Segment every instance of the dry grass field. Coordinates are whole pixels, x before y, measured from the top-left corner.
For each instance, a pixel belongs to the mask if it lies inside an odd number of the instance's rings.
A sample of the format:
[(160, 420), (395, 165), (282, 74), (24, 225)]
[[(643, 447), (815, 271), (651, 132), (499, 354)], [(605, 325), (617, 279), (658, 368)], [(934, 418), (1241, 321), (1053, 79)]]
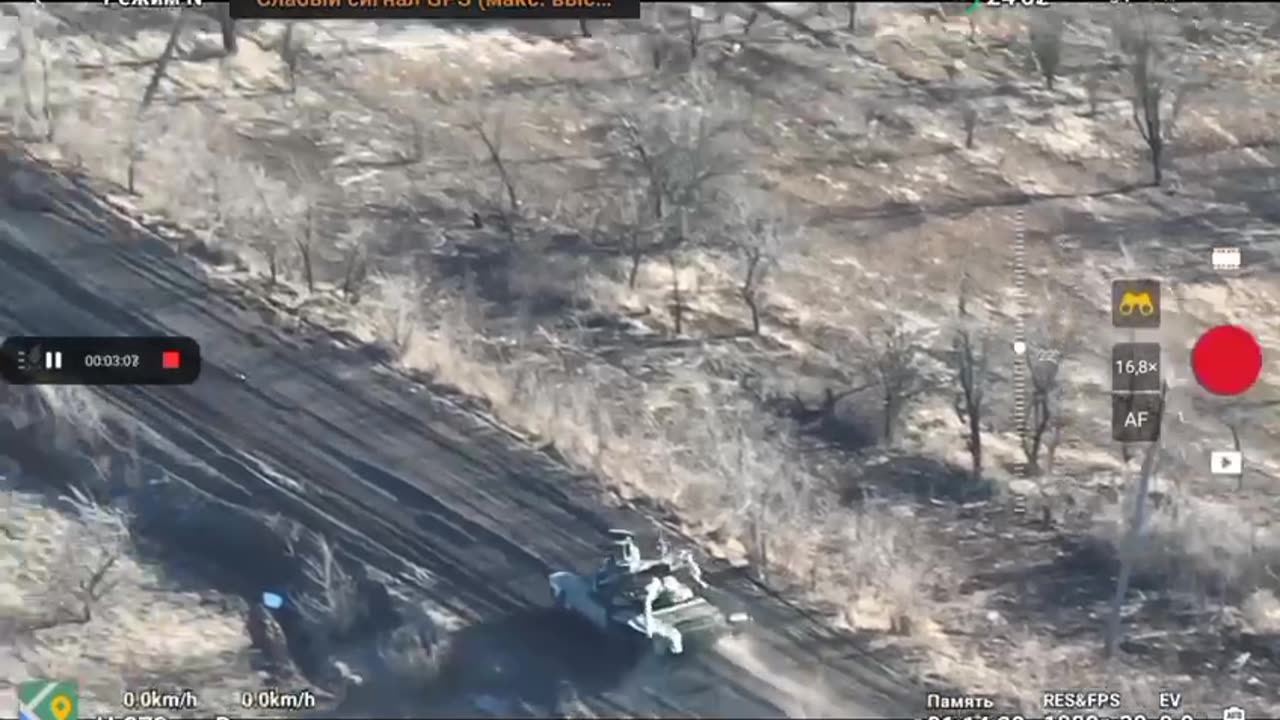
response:
[[(642, 20), (593, 23), (589, 39), (573, 23), (239, 22), (237, 52), (224, 55), (216, 21), (193, 12), (176, 31), (174, 14), (84, 6), (21, 6), (3, 120), (32, 154), (96, 177), (116, 204), (174, 230), (175, 244), (205, 261), (225, 286), (285, 324), (318, 323), (384, 346), (391, 361), (478, 399), (495, 419), (600, 477), (603, 500), (640, 506), (698, 538), (713, 557), (750, 567), (770, 584), (904, 657), (923, 677), (1038, 708), (1043, 689), (1117, 688), (1134, 709), (1154, 710), (1157, 690), (1180, 689), (1196, 712), (1213, 711), (1230, 697), (1256, 715), (1280, 711), (1280, 369), (1272, 353), (1254, 390), (1230, 401), (1204, 394), (1189, 371), (1188, 350), (1203, 329), (1229, 321), (1249, 327), (1269, 354), (1280, 345), (1280, 12), (1262, 4), (993, 9), (933, 16), (920, 6), (861, 3), (852, 30), (842, 4), (724, 4), (696, 21), (682, 3), (647, 7)], [(1168, 406), (1160, 445), (1122, 447), (1110, 439), (1109, 346), (1130, 336), (1109, 326), (1110, 281), (1153, 276), (1165, 284), (1163, 343)], [(118, 571), (152, 609), (127, 622), (200, 634), (203, 655), (173, 666), (239, 656), (238, 621), (186, 595), (147, 588), (147, 567), (122, 559)], [(20, 533), (0, 559), (34, 576), (48, 571), (52, 537), (93, 527), (13, 494), (13, 512), (59, 532)], [(1032, 452), (1015, 423), (1015, 336), (1022, 317), (1035, 359), (1026, 370), (1047, 410), (1043, 440)], [(1103, 660), (1104, 628), (1121, 563), (1133, 568), (1116, 658)], [(1247, 459), (1242, 478), (1209, 475), (1207, 453), (1237, 444)], [(1141, 131), (1152, 102), (1164, 120), (1159, 187)], [(1209, 268), (1210, 247), (1242, 247), (1245, 268), (1224, 275)], [(1025, 298), (1013, 283), (1018, 234), (1024, 235)], [(1149, 510), (1132, 543), (1125, 543), (1135, 499)], [(1134, 497), (1146, 453), (1154, 458), (1147, 497)], [(110, 601), (121, 619), (142, 603), (121, 593)], [(0, 585), (8, 609), (22, 604), (13, 587)], [(1150, 78), (1135, 91), (1139, 58)]]

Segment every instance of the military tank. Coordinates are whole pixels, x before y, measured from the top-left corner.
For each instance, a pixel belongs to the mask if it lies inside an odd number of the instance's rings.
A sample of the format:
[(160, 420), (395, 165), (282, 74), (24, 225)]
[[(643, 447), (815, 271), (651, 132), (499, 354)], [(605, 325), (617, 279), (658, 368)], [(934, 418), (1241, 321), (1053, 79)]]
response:
[(556, 608), (582, 617), (603, 632), (617, 630), (647, 640), (654, 652), (661, 655), (683, 655), (692, 643), (700, 645), (740, 631), (751, 621), (746, 612), (727, 612), (704, 596), (710, 588), (703, 579), (701, 569), (689, 550), (674, 552), (661, 540), (655, 557), (643, 558), (632, 532), (617, 529), (609, 531), (609, 542), (598, 570), (585, 574), (569, 571), (552, 572), (549, 577), (552, 600)]

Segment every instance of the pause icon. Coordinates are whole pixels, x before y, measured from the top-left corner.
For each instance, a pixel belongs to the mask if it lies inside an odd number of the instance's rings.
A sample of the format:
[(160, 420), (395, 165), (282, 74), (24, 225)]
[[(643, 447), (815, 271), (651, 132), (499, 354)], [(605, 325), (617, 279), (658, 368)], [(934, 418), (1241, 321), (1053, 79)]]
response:
[(45, 369), (52, 370), (62, 369), (63, 363), (63, 355), (61, 351), (45, 352)]

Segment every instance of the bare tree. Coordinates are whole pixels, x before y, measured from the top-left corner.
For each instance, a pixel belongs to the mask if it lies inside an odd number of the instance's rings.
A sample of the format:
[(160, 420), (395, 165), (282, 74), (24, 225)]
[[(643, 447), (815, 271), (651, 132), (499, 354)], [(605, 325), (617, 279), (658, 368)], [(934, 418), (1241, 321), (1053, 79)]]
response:
[(947, 16), (940, 1), (926, 5), (922, 3), (913, 10), (922, 17), (927, 24), (932, 24), (933, 20), (945, 21)]
[(1035, 14), (1031, 22), (1029, 30), (1032, 55), (1044, 80), (1046, 89), (1052, 91), (1061, 64), (1063, 39), (1066, 25), (1065, 18), (1059, 14), (1051, 11)]
[(1060, 369), (1065, 361), (1074, 354), (1078, 338), (1076, 331), (1063, 314), (1058, 313), (1052, 317), (1030, 342), (1022, 358), (1030, 379), (1031, 390), (1029, 424), (1021, 440), (1029, 469), (1035, 474), (1048, 469), (1040, 466), (1041, 450), (1055, 454), (1065, 425), (1065, 386), (1060, 379)]
[(309, 196), (305, 201), (305, 217), (301, 231), (295, 235), (295, 242), (302, 267), (304, 280), (309, 293), (315, 293), (314, 254), (316, 243), (316, 230), (315, 203)]
[(683, 269), (683, 260), (681, 248), (677, 246), (669, 248), (666, 254), (666, 258), (670, 275), (671, 291), (669, 310), (673, 324), (673, 332), (677, 337), (683, 333), (683, 324), (685, 311), (687, 307), (685, 303), (684, 289), (681, 283), (681, 276)]
[(846, 30), (851, 33), (855, 32), (857, 21), (857, 14), (858, 2), (847, 2), (847, 23)]
[(738, 217), (734, 224), (730, 245), (742, 260), (742, 273), (738, 293), (749, 313), (752, 335), (758, 335), (760, 331), (760, 298), (788, 240), (794, 232), (790, 223), (781, 216), (763, 214), (755, 205), (766, 203), (765, 197), (748, 193), (739, 199), (736, 209)]
[(516, 243), (516, 226), (521, 207), (517, 192), (515, 180), (503, 155), (505, 116), (500, 112), (494, 117), (492, 130), (486, 129), (486, 123), (482, 118), (474, 121), (472, 126), (485, 147), (488, 159), (498, 176), (505, 195), (505, 204), (497, 203), (500, 219), (511, 243)]
[(677, 104), (662, 106), (658, 97), (638, 97), (632, 109), (619, 113), (614, 129), (617, 141), (646, 180), (652, 216), (661, 221), (672, 211), (680, 208), (691, 209), (708, 199), (707, 192), (711, 183), (736, 171), (740, 164), (732, 150), (730, 134), (737, 126), (710, 95), (709, 81), (694, 75), (687, 84), (688, 96)]
[(977, 109), (970, 102), (965, 102), (960, 106), (962, 123), (965, 135), (965, 142), (964, 147), (971, 150), (974, 146), (974, 138), (978, 117)]
[(236, 30), (236, 19), (231, 15), (230, 3), (217, 5), (215, 11), (220, 27), (223, 48), (225, 53), (229, 55), (235, 54), (238, 49)]
[(697, 5), (690, 4), (688, 11), (686, 34), (687, 50), (691, 59), (696, 59), (698, 55), (698, 50), (705, 24), (705, 9)]
[(127, 152), (128, 157), (126, 186), (130, 193), (136, 193), (136, 177), (137, 163), (140, 157), (138, 144), (142, 130), (142, 117), (156, 96), (160, 83), (165, 76), (176, 51), (178, 41), (187, 19), (187, 13), (178, 9), (168, 38), (138, 105), (131, 131)]
[(1084, 86), (1088, 107), (1088, 114), (1091, 118), (1097, 115), (1099, 102), (1101, 98), (1102, 80), (1102, 68), (1098, 67), (1094, 67), (1089, 70), (1084, 79)]
[(344, 299), (353, 304), (359, 301), (368, 276), (368, 242), (373, 233), (373, 227), (365, 220), (356, 220), (351, 226), (338, 240), (338, 249), (342, 257), (342, 274), (340, 290)]
[(1073, 425), (1077, 418), (1071, 406), (1075, 399), (1067, 386), (1060, 382), (1056, 391), (1057, 401), (1057, 407), (1050, 420), (1047, 434), (1044, 440), (1044, 463), (1043, 470), (1046, 475), (1052, 475), (1056, 466), (1057, 454), (1066, 433)]
[(628, 286), (634, 290), (644, 259), (661, 249), (664, 223), (649, 216), (646, 191), (630, 186), (618, 192), (610, 194), (605, 206), (597, 217), (597, 222), (607, 239), (605, 243), (617, 246), (626, 254), (629, 263), (628, 276)]
[[(1234, 413), (1227, 412), (1222, 419), (1224, 424), (1230, 433), (1232, 438), (1232, 447), (1238, 453), (1243, 452), (1239, 429), (1241, 422), (1241, 418)], [(1242, 465), (1241, 471), (1237, 478), (1237, 492), (1243, 491), (1245, 484), (1245, 469)]]
[(958, 388), (953, 406), (958, 418), (965, 425), (967, 448), (971, 458), (972, 475), (975, 481), (982, 479), (983, 456), (982, 435), (982, 423), (985, 406), (985, 393), (987, 384), (989, 339), (986, 334), (976, 327), (968, 308), (969, 281), (967, 275), (962, 283), (958, 298), (957, 326), (953, 334), (951, 360)]
[(151, 77), (141, 99), (138, 110), (139, 115), (153, 102), (161, 81), (166, 75), (167, 69), (175, 54), (178, 40), (186, 22), (187, 16), (184, 11), (179, 10), (176, 15), (166, 45), (157, 61)]
[[(720, 196), (715, 183), (730, 176), (739, 168), (739, 159), (730, 140), (737, 124), (711, 97), (706, 83), (695, 76), (687, 83), (688, 96), (677, 103), (668, 105), (653, 97), (637, 98), (632, 108), (619, 113), (613, 130), (617, 144), (623, 148), (626, 159), (642, 177), (647, 207), (648, 223), (644, 223), (646, 244), (651, 250), (666, 253), (672, 247), (684, 244), (715, 224), (710, 217), (718, 212)], [(650, 226), (659, 234), (655, 238), (649, 234)]]
[(297, 75), (301, 54), (294, 42), (294, 32), (295, 26), (294, 22), (289, 22), (281, 39), (278, 50), (280, 57), (286, 68), (290, 92), (296, 94), (297, 90)]
[[(1147, 446), (1132, 497), (1132, 513), (1121, 549), (1120, 558), (1121, 563), (1105, 629), (1104, 657), (1109, 659), (1113, 657), (1121, 639), (1123, 606), (1133, 572), (1133, 565), (1140, 553), (1147, 512), (1146, 504), (1162, 445), (1158, 440)], [(1163, 410), (1167, 389), (1167, 383), (1161, 387), (1160, 402), (1161, 413), (1154, 420), (1158, 428), (1163, 426)]]
[(927, 389), (927, 382), (921, 366), (923, 355), (922, 333), (907, 327), (902, 317), (882, 316), (874, 321), (869, 329), (863, 331), (860, 346), (862, 370), (878, 390), (881, 402), (883, 439), (888, 445), (894, 442), (897, 424), (903, 409)]
[(1117, 25), (1114, 30), (1120, 47), (1128, 56), (1132, 84), (1130, 94), (1133, 122), (1148, 149), (1153, 184), (1159, 186), (1163, 180), (1165, 154), (1192, 84), (1179, 79), (1179, 74), (1170, 70), (1164, 47), (1155, 36), (1151, 13), (1143, 7), (1135, 23)]

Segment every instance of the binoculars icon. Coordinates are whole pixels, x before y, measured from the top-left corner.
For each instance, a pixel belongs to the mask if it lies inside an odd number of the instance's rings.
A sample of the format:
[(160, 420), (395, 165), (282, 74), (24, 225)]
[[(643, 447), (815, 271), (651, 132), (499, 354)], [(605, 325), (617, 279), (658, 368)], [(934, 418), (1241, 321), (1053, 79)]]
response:
[(1149, 292), (1125, 292), (1117, 308), (1120, 315), (1127, 317), (1136, 313), (1144, 317), (1150, 317), (1156, 313), (1156, 307)]

